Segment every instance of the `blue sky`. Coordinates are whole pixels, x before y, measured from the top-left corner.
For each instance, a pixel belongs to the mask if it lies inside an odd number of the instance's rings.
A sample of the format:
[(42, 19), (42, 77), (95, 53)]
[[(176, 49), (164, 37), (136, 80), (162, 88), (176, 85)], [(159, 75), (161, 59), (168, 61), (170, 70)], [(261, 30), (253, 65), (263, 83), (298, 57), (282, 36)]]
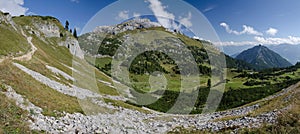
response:
[[(121, 0), (117, 2), (112, 6), (107, 6), (115, 2), (114, 0), (0, 0), (0, 10), (10, 12), (15, 15), (26, 14), (33, 14), (54, 16), (59, 19), (63, 24), (67, 19), (71, 23), (71, 27), (77, 27), (81, 32), (86, 24), (91, 25), (91, 18), (96, 15), (92, 21), (97, 22), (92, 25), (107, 25), (117, 23), (134, 15), (161, 14), (165, 17), (173, 17), (186, 25), (200, 37), (214, 42), (219, 45), (245, 45), (247, 44), (254, 45), (259, 43), (264, 44), (273, 44), (275, 45), (284, 43), (293, 44), (300, 44), (300, 0), (185, 0), (185, 2), (178, 0), (145, 0)], [(190, 8), (182, 3), (186, 3), (191, 4)], [(220, 40), (215, 39), (215, 33), (217, 34)], [(92, 29), (86, 27), (86, 31)], [(197, 11), (201, 11), (200, 15)]]

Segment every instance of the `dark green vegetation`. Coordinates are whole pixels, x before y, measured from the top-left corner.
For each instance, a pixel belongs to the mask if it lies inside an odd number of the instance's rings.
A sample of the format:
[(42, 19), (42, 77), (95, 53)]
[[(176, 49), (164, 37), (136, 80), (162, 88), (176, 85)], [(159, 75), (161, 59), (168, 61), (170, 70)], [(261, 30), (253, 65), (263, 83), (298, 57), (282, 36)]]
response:
[(160, 63), (163, 62), (163, 64), (172, 64), (176, 63), (165, 54), (160, 52), (154, 51), (148, 51), (136, 57), (133, 61), (129, 69), (129, 72), (135, 74), (139, 74), (152, 73), (156, 71), (167, 73), (169, 73), (166, 69), (161, 66)]
[[(190, 114), (197, 114), (201, 113), (205, 105), (207, 100), (208, 94), (211, 90), (208, 88), (199, 88), (198, 91), (193, 91), (189, 93), (183, 93), (176, 91), (165, 90), (164, 93), (161, 98), (159, 98), (156, 102), (149, 105), (143, 105), (143, 106), (162, 112), (168, 112), (174, 105), (178, 97), (180, 93), (183, 97), (182, 101), (180, 101), (180, 109), (175, 113), (185, 113), (184, 109), (188, 110), (193, 109)], [(235, 90), (231, 90), (224, 92), (223, 97), (219, 105), (218, 110), (225, 110), (241, 106), (268, 96), (282, 90), (282, 89), (294, 84), (300, 81), (300, 79), (296, 79), (294, 80), (287, 80), (282, 83), (274, 84), (261, 87), (247, 88), (242, 88)], [(194, 107), (188, 107), (189, 102), (191, 97), (192, 97), (196, 94), (198, 94), (197, 100)], [(148, 101), (147, 98), (150, 99), (148, 95), (147, 97), (141, 98), (141, 100), (136, 100), (139, 101)], [(214, 90), (211, 91), (213, 92), (217, 95), (218, 94), (222, 94), (218, 91)], [(164, 91), (157, 91), (152, 94), (160, 93), (158, 92), (162, 92)], [(139, 96), (134, 94), (133, 94), (135, 96)], [(139, 103), (141, 102), (136, 102)]]
[[(300, 79), (296, 79), (294, 80), (286, 80), (281, 83), (274, 84), (270, 85), (269, 83), (264, 86), (260, 87), (246, 88), (241, 88), (237, 90), (232, 90), (232, 89), (224, 93), (223, 96), (222, 100), (219, 106), (219, 110), (224, 110), (244, 105), (257, 100), (264, 98), (277, 92), (280, 91), (285, 88), (289, 87), (289, 86), (297, 83)], [(257, 83), (257, 85), (260, 85), (262, 83)]]
[(253, 65), (242, 60), (237, 59), (233, 59), (233, 58), (227, 55), (225, 55), (226, 57), (226, 62), (227, 68), (235, 68), (239, 70), (256, 70), (256, 67)]
[[(177, 91), (173, 91), (167, 90), (165, 91), (161, 98), (160, 98), (155, 102), (151, 104), (147, 105), (141, 105), (151, 109), (162, 112), (168, 112), (174, 105), (179, 95), (183, 98), (182, 99), (179, 103), (180, 103), (177, 108), (178, 111), (172, 111), (172, 112), (180, 114), (181, 113), (188, 113), (193, 109), (191, 113), (201, 113), (206, 101), (209, 91), (210, 91), (209, 88), (199, 88), (198, 91), (195, 90), (189, 93), (184, 93), (180, 94), (181, 93)], [(144, 103), (139, 101), (143, 101), (147, 102), (154, 98), (149, 98), (152, 96), (143, 96), (143, 98), (142, 98), (135, 94), (132, 95), (137, 96), (138, 96), (137, 103)], [(197, 97), (198, 94), (198, 98), (196, 104), (195, 102), (195, 107), (188, 107), (190, 106), (191, 98), (196, 97)], [(164, 91), (158, 91), (157, 91), (152, 94), (161, 94), (159, 93)], [(127, 103), (129, 103), (137, 106), (141, 106), (130, 102)]]
[(293, 65), (287, 61), (287, 60), (283, 58), (278, 54), (264, 46), (260, 45), (259, 45), (244, 51), (237, 56), (236, 59), (238, 59), (243, 60), (253, 65), (259, 70), (269, 68), (279, 68), (291, 66)]

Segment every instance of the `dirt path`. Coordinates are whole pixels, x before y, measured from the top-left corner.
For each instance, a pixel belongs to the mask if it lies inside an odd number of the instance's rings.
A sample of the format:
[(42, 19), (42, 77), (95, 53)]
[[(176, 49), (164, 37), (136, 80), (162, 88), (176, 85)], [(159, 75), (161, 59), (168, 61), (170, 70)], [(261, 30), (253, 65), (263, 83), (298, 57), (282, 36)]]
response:
[(27, 40), (28, 42), (31, 46), (31, 51), (24, 55), (17, 57), (12, 58), (15, 60), (24, 61), (28, 61), (32, 59), (32, 57), (37, 49), (32, 42), (32, 37), (27, 37)]
[[(32, 42), (32, 37), (28, 37), (24, 32), (25, 31), (21, 30), (22, 35), (27, 39), (27, 41), (31, 46), (31, 51), (30, 51), (27, 53), (21, 56), (15, 57), (12, 58), (14, 60), (24, 61), (28, 61), (32, 59), (32, 57), (36, 51), (37, 49)], [(11, 58), (12, 57), (6, 56), (2, 58), (0, 58), (0, 63), (1, 63), (6, 60)]]
[(32, 42), (32, 37), (28, 37), (24, 32), (25, 31), (21, 30), (22, 35), (27, 38), (27, 42), (31, 45), (31, 51), (26, 54), (23, 55), (18, 57), (14, 57), (13, 59), (15, 60), (24, 61), (28, 61), (32, 59), (32, 57), (37, 49)]

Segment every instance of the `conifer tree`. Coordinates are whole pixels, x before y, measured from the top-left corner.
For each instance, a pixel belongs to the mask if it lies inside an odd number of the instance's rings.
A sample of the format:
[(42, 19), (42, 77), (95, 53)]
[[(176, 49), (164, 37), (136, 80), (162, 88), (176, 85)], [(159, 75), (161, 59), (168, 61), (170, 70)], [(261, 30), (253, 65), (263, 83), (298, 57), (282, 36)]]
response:
[(65, 24), (65, 30), (67, 30), (68, 32), (69, 28), (69, 24), (68, 19)]
[(76, 39), (78, 38), (76, 28), (74, 28), (73, 35)]

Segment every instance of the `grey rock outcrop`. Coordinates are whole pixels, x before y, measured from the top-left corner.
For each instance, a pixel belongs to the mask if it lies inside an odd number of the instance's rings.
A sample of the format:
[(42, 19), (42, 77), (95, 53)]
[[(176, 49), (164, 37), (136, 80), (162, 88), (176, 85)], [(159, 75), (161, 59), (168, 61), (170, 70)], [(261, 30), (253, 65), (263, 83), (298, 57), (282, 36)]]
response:
[(162, 26), (158, 23), (154, 22), (152, 22), (148, 19), (143, 19), (137, 18), (129, 21), (128, 22), (113, 26), (100, 26), (95, 28), (94, 32), (97, 33), (105, 33), (116, 34), (130, 30), (136, 30), (134, 29), (145, 28), (158, 27)]
[(68, 48), (71, 54), (80, 58), (80, 59), (84, 59), (84, 54), (79, 45), (79, 42), (73, 37), (67, 37), (67, 39), (66, 40), (59, 43), (60, 46), (64, 46)]
[(48, 38), (49, 37), (60, 37), (60, 33), (59, 29), (60, 30), (58, 26), (54, 23), (52, 23), (48, 21), (40, 21), (33, 23), (36, 28), (41, 32), (45, 35), (44, 36)]
[(11, 15), (7, 13), (2, 13), (0, 10), (0, 24), (4, 23), (12, 27), (13, 27), (13, 29), (17, 31), (17, 28), (15, 23), (12, 19), (12, 16)]

